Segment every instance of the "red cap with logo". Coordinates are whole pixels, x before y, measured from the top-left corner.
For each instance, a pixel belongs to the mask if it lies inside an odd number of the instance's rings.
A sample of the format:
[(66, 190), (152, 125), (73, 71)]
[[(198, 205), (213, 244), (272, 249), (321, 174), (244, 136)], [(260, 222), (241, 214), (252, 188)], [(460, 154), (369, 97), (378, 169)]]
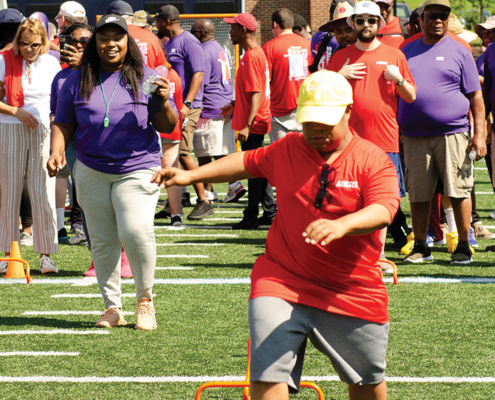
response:
[(251, 31), (255, 31), (257, 27), (257, 22), (255, 18), (252, 14), (248, 13), (239, 13), (233, 18), (225, 18), (223, 19), (225, 23), (231, 24), (236, 24), (236, 23), (246, 28)]

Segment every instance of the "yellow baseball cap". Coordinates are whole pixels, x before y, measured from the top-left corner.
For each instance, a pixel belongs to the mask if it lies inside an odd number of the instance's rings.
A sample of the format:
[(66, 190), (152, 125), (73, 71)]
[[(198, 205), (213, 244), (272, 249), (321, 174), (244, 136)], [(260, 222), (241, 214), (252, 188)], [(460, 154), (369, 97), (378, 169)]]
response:
[(337, 125), (344, 115), (347, 105), (353, 104), (353, 95), (351, 86), (343, 76), (335, 72), (323, 70), (314, 73), (304, 80), (301, 86), (297, 103), (296, 120), (298, 123), (309, 122), (316, 122), (328, 125)]

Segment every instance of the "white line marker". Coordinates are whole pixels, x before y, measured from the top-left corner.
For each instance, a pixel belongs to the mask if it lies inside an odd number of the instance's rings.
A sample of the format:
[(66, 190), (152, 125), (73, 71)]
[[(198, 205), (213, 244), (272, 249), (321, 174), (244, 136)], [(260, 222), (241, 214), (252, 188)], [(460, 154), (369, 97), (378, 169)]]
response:
[(238, 221), (240, 220), (239, 216), (238, 218), (205, 218), (204, 221)]
[(12, 352), (0, 352), (0, 357), (15, 356), (77, 356), (81, 353), (77, 352), (62, 352), (50, 351), (46, 352), (26, 351), (14, 351)]
[[(43, 376), (25, 376), (21, 377), (9, 376), (0, 376), (0, 382), (38, 382), (42, 383), (46, 382), (63, 383), (115, 383), (119, 382), (142, 383), (185, 383), (221, 381), (241, 381), (245, 380), (245, 376), (158, 376), (122, 377), (118, 376), (110, 377), (98, 377), (94, 376), (82, 377)], [(391, 377), (387, 376), (386, 380), (390, 382), (423, 383), (495, 383), (495, 377)], [(323, 382), (326, 381), (339, 381), (339, 376), (302, 376), (302, 380)]]
[(157, 237), (175, 237), (173, 238), (181, 237), (179, 238), (188, 237), (194, 237), (201, 238), (216, 237), (233, 238), (237, 238), (240, 236), (236, 234), (202, 234), (204, 235), (198, 234), (182, 234), (178, 235), (174, 234), (158, 234), (154, 236)]
[[(21, 314), (24, 315), (100, 315), (104, 312), (100, 311), (27, 311)], [(132, 315), (135, 313), (133, 312), (122, 312), (122, 314), (127, 315)]]
[(97, 281), (96, 277), (85, 277), (74, 283), (73, 284), (72, 286), (79, 286), (83, 287), (86, 286), (90, 286), (97, 283)]
[(0, 331), (0, 335), (26, 335), (30, 334), (35, 335), (50, 335), (59, 334), (76, 335), (109, 334), (111, 333), (106, 330), (89, 330), (83, 331), (69, 330), (59, 329), (57, 330), (30, 330), (8, 331)]
[(209, 256), (207, 255), (157, 255), (157, 258), (209, 258)]
[(477, 170), (483, 170), (487, 171), (488, 169), (485, 167), (475, 167), (472, 169)]
[(182, 243), (156, 243), (156, 246), (223, 246), (226, 244), (224, 243), (200, 243), (202, 242), (194, 243), (189, 243), (186, 242)]
[(223, 211), (215, 210), (215, 214), (242, 214), (243, 212), (242, 210), (230, 211)]
[[(56, 294), (51, 296), (53, 298), (100, 298), (103, 296), (100, 294)], [(124, 293), (120, 295), (123, 298), (135, 298), (137, 294), (131, 293)], [(157, 295), (153, 294), (153, 297)]]
[(155, 267), (156, 270), (193, 270), (196, 268), (190, 267), (182, 267), (176, 266), (178, 267)]

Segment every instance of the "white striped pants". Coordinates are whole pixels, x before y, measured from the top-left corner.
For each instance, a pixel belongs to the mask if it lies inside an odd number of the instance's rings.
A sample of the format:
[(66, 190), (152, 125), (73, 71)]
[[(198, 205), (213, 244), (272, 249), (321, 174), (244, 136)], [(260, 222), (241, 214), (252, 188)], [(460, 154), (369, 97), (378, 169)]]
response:
[(32, 208), (34, 252), (44, 254), (52, 254), (58, 252), (58, 239), (56, 227), (55, 196), (55, 178), (50, 178), (47, 169), (47, 164), (50, 154), (50, 129), (41, 123), (36, 130), (28, 130), (21, 124), (10, 124), (0, 123), (0, 251), (9, 252), (13, 241), (19, 241), (19, 215), (21, 196), (25, 176), (27, 181)]

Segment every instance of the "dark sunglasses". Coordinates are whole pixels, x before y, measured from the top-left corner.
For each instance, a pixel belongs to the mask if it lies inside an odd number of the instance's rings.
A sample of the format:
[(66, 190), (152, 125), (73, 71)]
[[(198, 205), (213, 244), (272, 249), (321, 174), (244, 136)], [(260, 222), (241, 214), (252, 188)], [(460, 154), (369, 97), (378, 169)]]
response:
[(74, 45), (78, 43), (82, 44), (80, 45), (85, 45), (90, 41), (90, 37), (81, 37), (79, 40), (75, 38), (73, 38), (73, 43)]
[(433, 13), (425, 12), (424, 14), (428, 19), (433, 21), (439, 19), (442, 21), (446, 21), (449, 18), (450, 14), (451, 13)]
[(478, 34), (478, 36), (488, 35), (494, 33), (495, 31), (495, 29), (489, 29), (491, 30), (485, 29), (481, 30), (479, 30), (477, 34)]
[(39, 50), (42, 44), (43, 43), (29, 43), (22, 41), (19, 42), (19, 47), (24, 48), (29, 47), (34, 50)]
[(357, 18), (354, 20), (357, 25), (359, 25), (359, 26), (364, 24), (364, 22), (368, 22), (369, 25), (373, 25), (377, 23), (378, 19), (376, 18)]
[(323, 202), (326, 197), (329, 203), (331, 199), (330, 193), (327, 193), (327, 189), (328, 185), (334, 181), (335, 177), (335, 169), (329, 165), (325, 164), (322, 169), (320, 180), (320, 188), (318, 189), (315, 201), (315, 207), (318, 209), (323, 207)]

